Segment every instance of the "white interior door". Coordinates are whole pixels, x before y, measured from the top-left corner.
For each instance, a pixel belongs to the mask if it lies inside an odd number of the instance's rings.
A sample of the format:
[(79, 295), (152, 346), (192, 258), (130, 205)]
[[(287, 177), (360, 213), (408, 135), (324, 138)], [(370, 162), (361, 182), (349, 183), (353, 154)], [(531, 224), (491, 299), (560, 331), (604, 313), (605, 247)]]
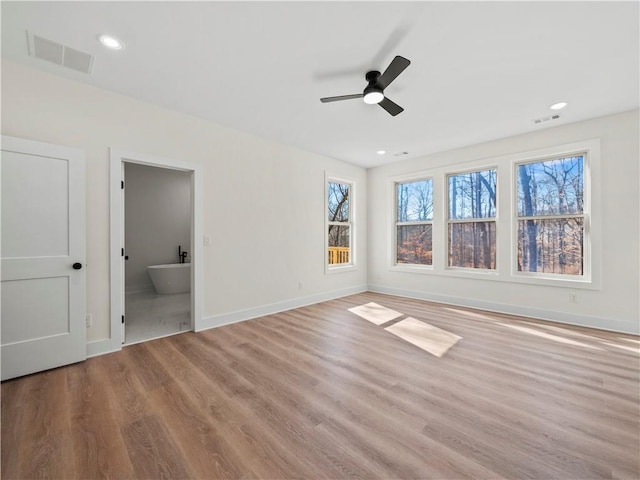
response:
[(2, 380), (16, 377), (84, 360), (86, 356), (86, 337), (85, 314), (86, 309), (85, 238), (85, 168), (83, 152), (74, 149), (3, 136), (0, 162), (1, 190), (1, 316), (0, 340)]

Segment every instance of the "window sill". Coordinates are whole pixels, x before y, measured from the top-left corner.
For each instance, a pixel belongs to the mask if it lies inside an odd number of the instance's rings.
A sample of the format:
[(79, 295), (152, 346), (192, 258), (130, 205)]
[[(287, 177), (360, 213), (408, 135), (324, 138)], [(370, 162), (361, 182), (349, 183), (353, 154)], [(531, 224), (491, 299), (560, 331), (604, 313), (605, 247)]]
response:
[(552, 276), (521, 273), (517, 273), (513, 272), (510, 277), (510, 281), (517, 283), (559, 287), (588, 290), (600, 290), (600, 285), (591, 279), (587, 278), (566, 277), (555, 275), (557, 276)]
[(597, 282), (587, 279), (583, 279), (541, 276), (534, 276), (526, 274), (509, 273), (501, 272), (495, 270), (459, 268), (451, 267), (443, 268), (437, 268), (433, 266), (426, 266), (392, 265), (387, 269), (393, 272), (430, 275), (444, 277), (463, 278), (484, 281), (515, 283), (566, 288), (581, 290), (599, 290), (600, 286)]
[(405, 264), (395, 264), (390, 267), (391, 271), (403, 272), (408, 273), (433, 273), (434, 270), (433, 265), (406, 264)]
[(328, 274), (332, 274), (349, 272), (356, 271), (357, 269), (356, 265), (352, 264), (345, 264), (344, 265), (340, 265), (330, 266), (328, 264), (325, 268), (325, 273)]

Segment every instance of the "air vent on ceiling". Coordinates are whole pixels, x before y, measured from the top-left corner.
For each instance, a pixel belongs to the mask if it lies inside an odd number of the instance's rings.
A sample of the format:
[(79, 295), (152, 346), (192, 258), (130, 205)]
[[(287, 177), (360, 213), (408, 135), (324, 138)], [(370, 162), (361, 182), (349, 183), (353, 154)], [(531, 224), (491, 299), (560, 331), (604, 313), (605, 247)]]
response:
[(538, 124), (550, 121), (551, 120), (556, 120), (560, 118), (560, 116), (559, 114), (555, 114), (555, 115), (540, 118), (532, 120), (532, 121), (534, 124)]
[(94, 57), (92, 55), (59, 43), (31, 33), (27, 32), (29, 54), (34, 57), (77, 71), (87, 74), (91, 73)]
[(403, 151), (401, 152), (400, 152), (393, 154), (393, 156), (398, 157), (403, 156), (408, 154), (408, 152), (407, 151)]

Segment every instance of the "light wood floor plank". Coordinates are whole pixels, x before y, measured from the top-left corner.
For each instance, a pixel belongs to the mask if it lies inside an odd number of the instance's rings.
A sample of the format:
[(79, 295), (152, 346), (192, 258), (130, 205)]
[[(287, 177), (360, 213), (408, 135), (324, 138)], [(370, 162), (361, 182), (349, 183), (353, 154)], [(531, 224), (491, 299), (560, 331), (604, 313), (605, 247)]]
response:
[(133, 470), (124, 441), (120, 433), (120, 425), (113, 419), (119, 415), (120, 405), (111, 404), (108, 392), (110, 388), (109, 380), (109, 372), (104, 370), (98, 362), (86, 362), (68, 367), (67, 374), (69, 392), (75, 392), (71, 397), (71, 431), (73, 442), (73, 449), (77, 472), (85, 472), (88, 478), (133, 478)]
[(178, 478), (196, 478), (175, 442), (174, 438), (167, 429), (163, 420), (157, 415), (150, 415), (139, 419), (121, 429), (129, 454), (136, 478), (153, 479)]
[[(198, 333), (188, 333), (123, 348), (122, 352), (97, 357), (78, 364), (2, 383), (2, 477), (8, 479), (55, 478), (73, 479), (115, 478), (326, 479), (354, 478), (601, 479), (640, 479), (640, 370), (638, 337), (372, 293), (364, 293)], [(421, 350), (383, 328), (410, 316), (462, 338), (440, 358)], [(403, 314), (379, 326), (348, 310), (371, 302)]]

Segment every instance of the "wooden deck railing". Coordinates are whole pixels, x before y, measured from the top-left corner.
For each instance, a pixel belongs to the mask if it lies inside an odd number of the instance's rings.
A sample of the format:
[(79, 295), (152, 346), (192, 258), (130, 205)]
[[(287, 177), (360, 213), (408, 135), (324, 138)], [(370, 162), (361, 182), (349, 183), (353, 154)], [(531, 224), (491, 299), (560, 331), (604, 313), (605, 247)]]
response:
[(329, 264), (344, 264), (349, 263), (349, 247), (329, 247), (328, 250)]

